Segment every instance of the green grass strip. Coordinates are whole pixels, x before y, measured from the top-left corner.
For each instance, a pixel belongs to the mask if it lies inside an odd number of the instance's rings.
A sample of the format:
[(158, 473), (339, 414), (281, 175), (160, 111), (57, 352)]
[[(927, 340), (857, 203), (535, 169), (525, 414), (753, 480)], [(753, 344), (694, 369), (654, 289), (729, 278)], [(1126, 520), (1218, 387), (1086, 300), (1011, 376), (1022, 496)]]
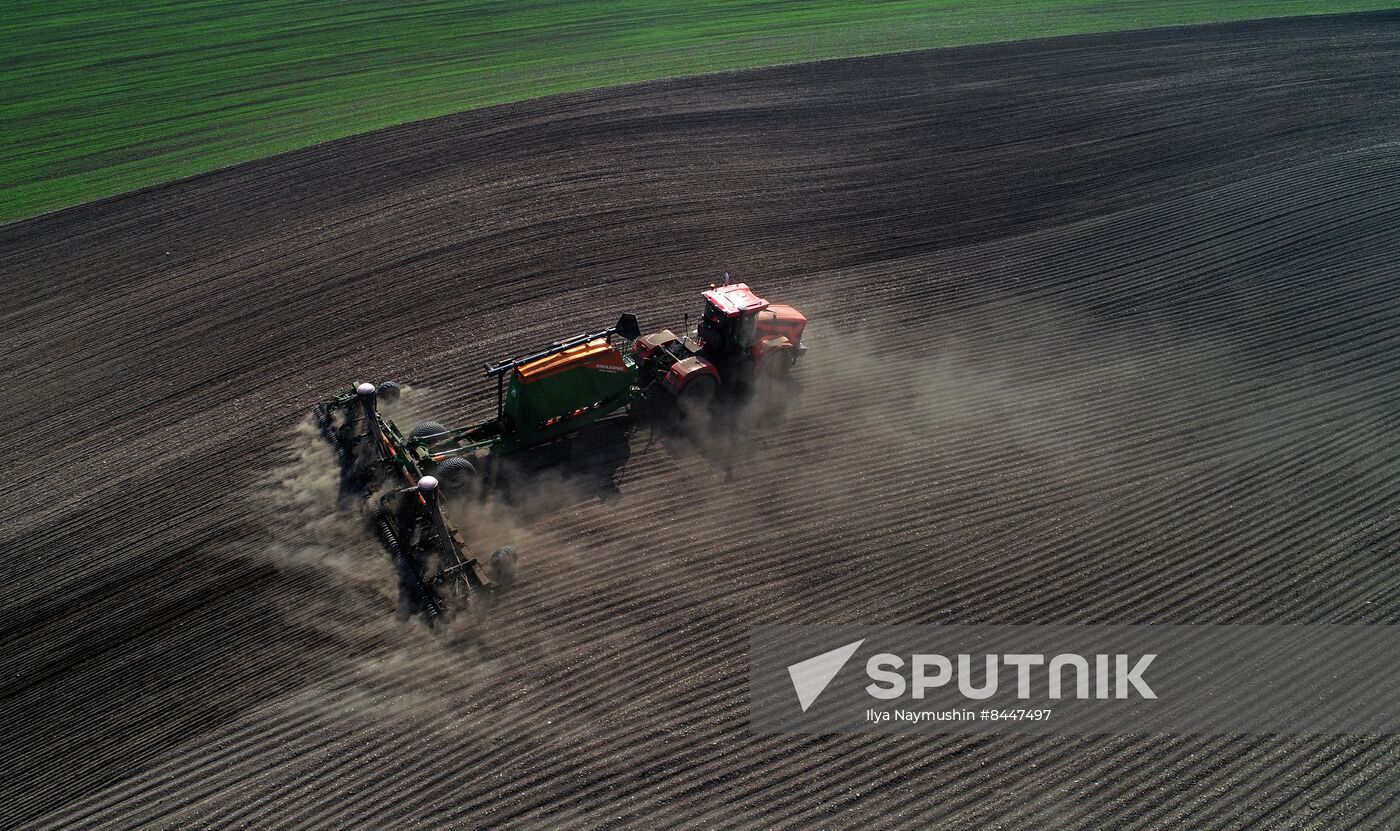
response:
[(500, 2), (489, 0), (367, 2), (363, 0), (127, 0), (10, 0), (0, 12), (0, 223), (384, 126), (542, 95), (654, 78), (807, 60), (1023, 38), (1236, 19), (1387, 8), (1394, 2), (1264, 2), (1013, 0), (849, 2), (749, 2), (745, 0), (597, 0)]

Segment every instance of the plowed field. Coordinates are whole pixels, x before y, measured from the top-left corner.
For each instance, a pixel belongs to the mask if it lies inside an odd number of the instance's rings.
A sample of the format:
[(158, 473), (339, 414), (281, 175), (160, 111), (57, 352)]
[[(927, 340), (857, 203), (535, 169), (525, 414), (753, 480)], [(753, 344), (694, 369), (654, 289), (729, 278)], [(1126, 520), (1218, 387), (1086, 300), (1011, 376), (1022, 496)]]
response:
[[(0, 339), (7, 401), (4, 458), (0, 827), (308, 828), (713, 826), (911, 828), (1394, 828), (1400, 743), (1389, 737), (755, 737), (748, 729), (746, 629), (758, 623), (1400, 623), (1400, 466), (1400, 16), (1391, 14), (1224, 25), (973, 47), (658, 82), (526, 102), (367, 134), (0, 228)], [(781, 416), (751, 411), (723, 437), (698, 447), (643, 430), (592, 435), (569, 466), (541, 469), (532, 488), (465, 518), (473, 543), (518, 545), (525, 582), (488, 616), (436, 631), (396, 620), (393, 570), (372, 539), (330, 508), (326, 457), (302, 424), (312, 401), (359, 378), (412, 383), (415, 409), (460, 424), (491, 408), (480, 365), (635, 312), (652, 329), (699, 310), (699, 290), (726, 270), (812, 318), (798, 393)]]

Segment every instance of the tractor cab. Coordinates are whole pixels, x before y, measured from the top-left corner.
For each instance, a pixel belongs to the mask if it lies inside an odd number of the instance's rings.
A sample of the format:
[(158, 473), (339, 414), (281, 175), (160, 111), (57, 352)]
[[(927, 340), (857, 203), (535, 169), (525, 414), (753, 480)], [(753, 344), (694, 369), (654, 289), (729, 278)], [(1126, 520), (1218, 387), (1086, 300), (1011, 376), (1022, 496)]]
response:
[(759, 342), (758, 315), (769, 307), (769, 303), (754, 293), (745, 283), (714, 288), (704, 292), (705, 306), (697, 331), (707, 357), (719, 363), (750, 355)]
[(755, 294), (747, 284), (740, 283), (713, 288), (704, 292), (705, 306), (697, 331), (705, 356), (716, 363), (724, 363), (738, 359), (760, 359), (768, 346), (795, 349), (794, 356), (801, 351), (800, 340), (807, 318), (791, 306), (772, 304)]
[(632, 357), (638, 369), (638, 379), (643, 389), (660, 380), (675, 395), (682, 395), (685, 390), (713, 389), (719, 386), (740, 385), (755, 371), (781, 374), (796, 363), (805, 350), (800, 342), (807, 320), (801, 312), (789, 306), (770, 303), (756, 294), (744, 283), (711, 288), (703, 292), (704, 306), (696, 329), (680, 337), (668, 329), (633, 338)]

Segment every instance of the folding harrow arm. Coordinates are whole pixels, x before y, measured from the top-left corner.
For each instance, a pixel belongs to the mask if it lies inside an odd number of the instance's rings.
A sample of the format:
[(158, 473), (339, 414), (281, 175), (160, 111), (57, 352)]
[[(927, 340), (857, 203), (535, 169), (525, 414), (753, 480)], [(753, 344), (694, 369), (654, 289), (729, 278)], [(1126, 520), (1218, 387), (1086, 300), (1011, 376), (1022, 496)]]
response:
[[(464, 595), (496, 588), (442, 511), (437, 477), (423, 474), (410, 449), (395, 427), (378, 413), (376, 386), (363, 382), (353, 390), (317, 404), (313, 411), (320, 430), (334, 452), (342, 474), (342, 492), (355, 494), (371, 507), (369, 520), (376, 534), (393, 559), (406, 586), (430, 622), (447, 612), (436, 588), (449, 586), (455, 594)], [(437, 573), (429, 579), (424, 573), (435, 563)], [(376, 500), (374, 494), (387, 486), (392, 489)]]

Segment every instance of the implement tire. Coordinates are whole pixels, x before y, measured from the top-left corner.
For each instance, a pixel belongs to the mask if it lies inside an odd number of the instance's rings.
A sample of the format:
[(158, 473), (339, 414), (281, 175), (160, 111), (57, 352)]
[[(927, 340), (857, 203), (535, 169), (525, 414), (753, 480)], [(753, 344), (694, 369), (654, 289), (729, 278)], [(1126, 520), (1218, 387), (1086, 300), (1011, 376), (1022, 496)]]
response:
[(491, 555), (489, 565), (491, 579), (502, 589), (509, 588), (517, 580), (518, 556), (514, 548), (510, 546), (499, 546)]
[(400, 385), (393, 381), (385, 381), (377, 385), (376, 392), (378, 399), (385, 403), (390, 404), (397, 402), (401, 394), (401, 390)]
[(476, 477), (476, 469), (468, 459), (457, 457), (446, 459), (438, 466), (434, 474), (439, 481), (444, 493), (449, 496), (459, 495), (468, 491)]
[(408, 440), (422, 440), (430, 443), (440, 437), (447, 432), (445, 427), (437, 422), (429, 421), (425, 421), (415, 426), (410, 432), (408, 436)]

